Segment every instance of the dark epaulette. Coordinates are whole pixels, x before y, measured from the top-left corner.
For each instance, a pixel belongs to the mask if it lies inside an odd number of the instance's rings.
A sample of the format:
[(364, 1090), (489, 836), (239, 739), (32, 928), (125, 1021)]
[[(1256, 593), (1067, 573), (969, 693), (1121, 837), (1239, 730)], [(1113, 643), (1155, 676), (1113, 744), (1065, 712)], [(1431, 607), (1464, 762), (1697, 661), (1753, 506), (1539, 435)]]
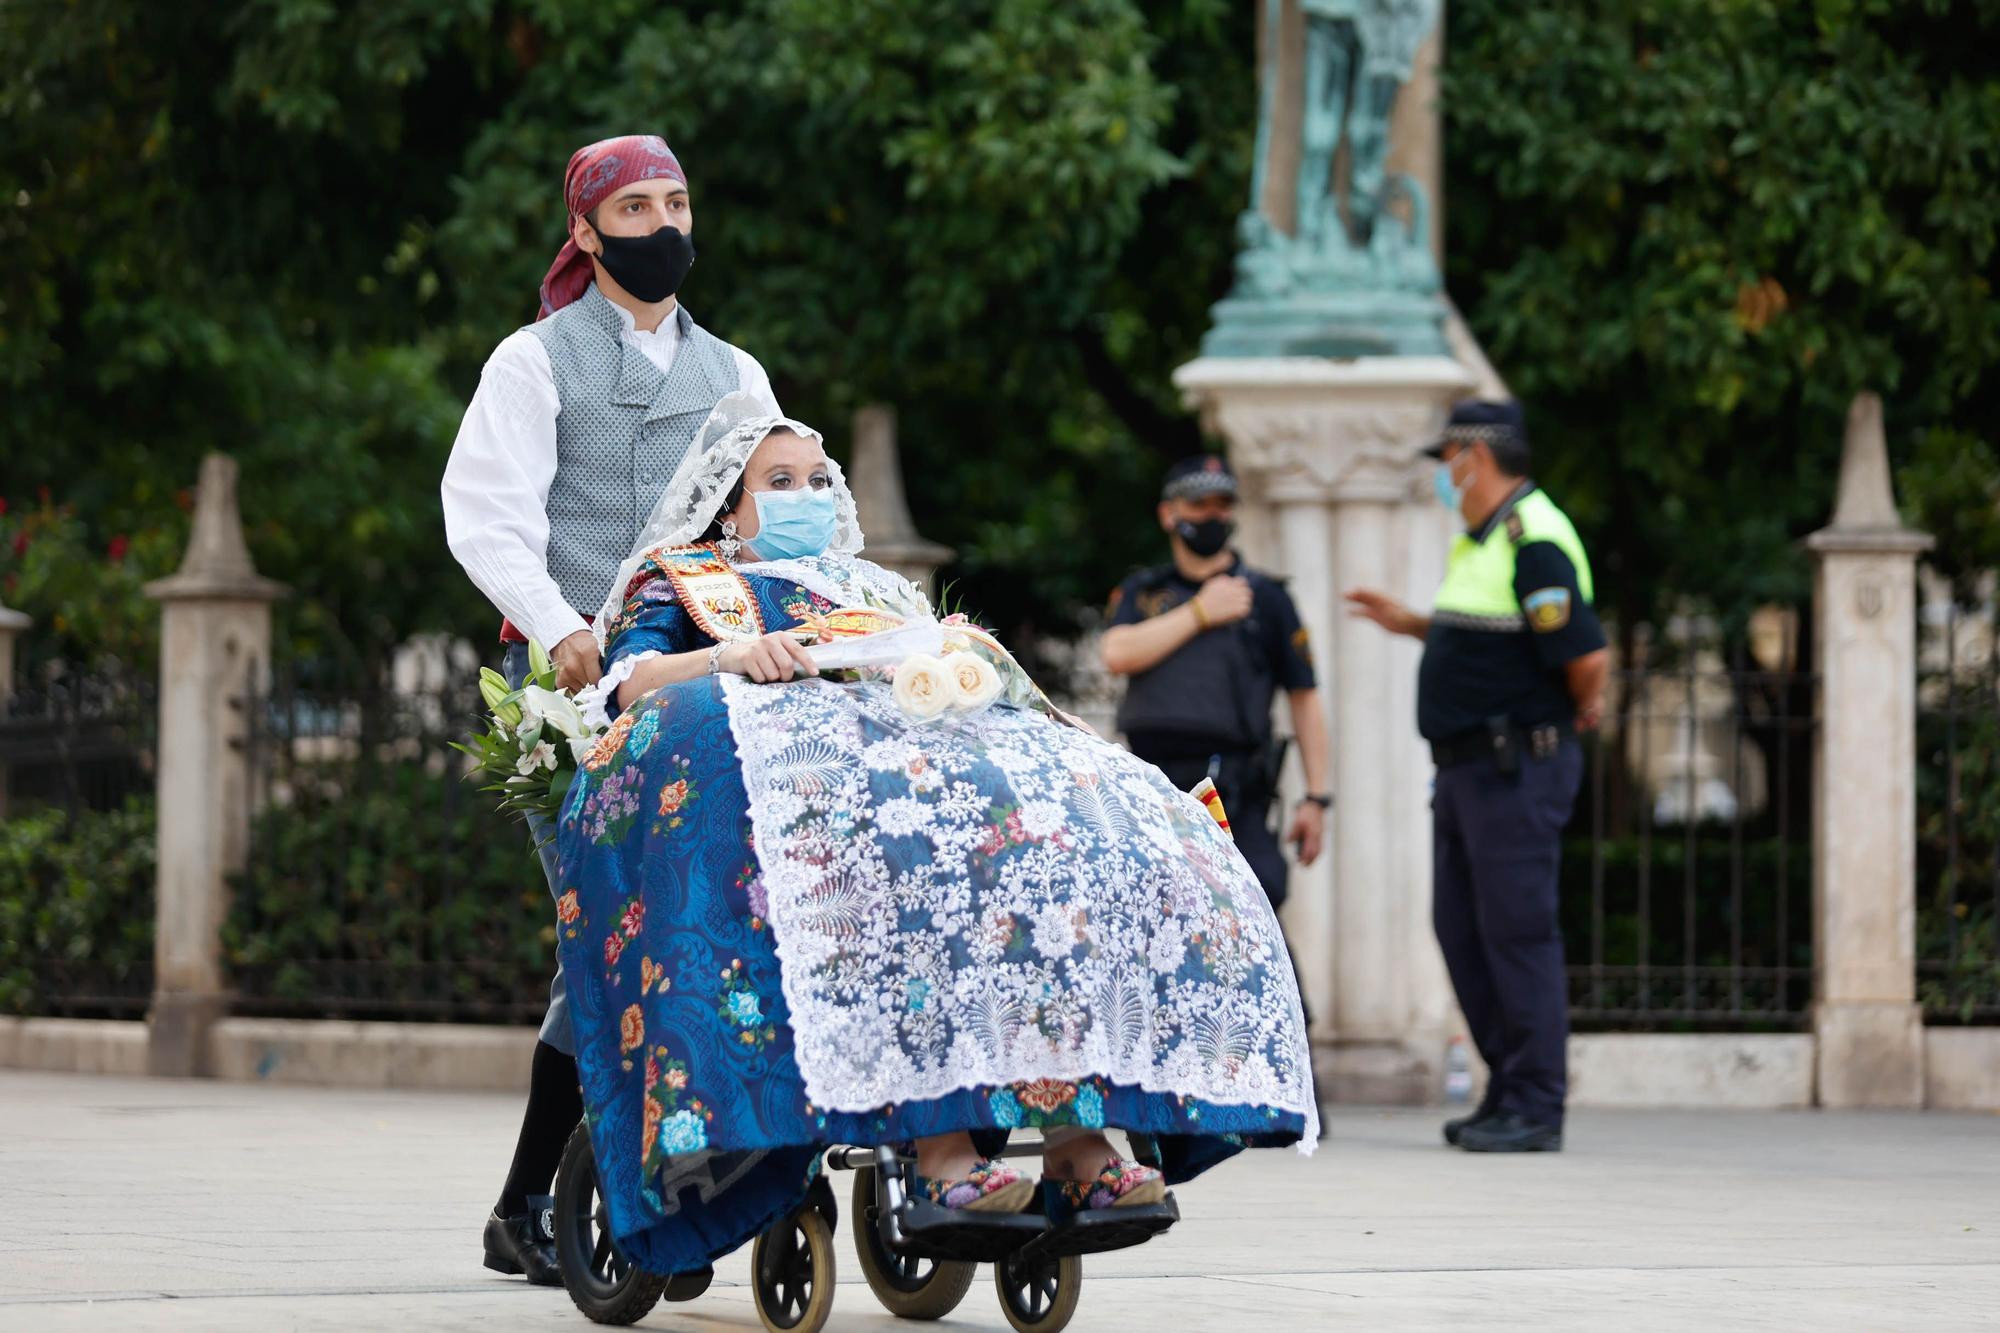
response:
[(1517, 547), (1523, 543), (1525, 531), (1523, 522), (1517, 513), (1510, 511), (1505, 520), (1505, 528), (1511, 543)]

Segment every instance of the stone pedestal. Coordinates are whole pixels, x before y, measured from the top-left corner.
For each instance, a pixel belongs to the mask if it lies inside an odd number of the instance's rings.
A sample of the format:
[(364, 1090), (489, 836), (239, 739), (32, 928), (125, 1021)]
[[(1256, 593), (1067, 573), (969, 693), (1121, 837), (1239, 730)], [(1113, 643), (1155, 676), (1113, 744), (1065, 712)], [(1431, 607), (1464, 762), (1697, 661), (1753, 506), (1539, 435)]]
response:
[(1931, 538), (1904, 528), (1894, 505), (1879, 398), (1865, 393), (1851, 407), (1833, 523), (1807, 540), (1818, 561), (1815, 604), (1816, 656), (1822, 684), (1815, 776), (1814, 867), (1815, 1006), (1818, 1101), (1826, 1107), (1921, 1107), (1924, 1096), (1924, 1033), (1915, 994), (1915, 563)]
[(866, 540), (864, 555), (873, 562), (898, 572), (934, 597), (933, 580), (938, 567), (954, 557), (953, 549), (924, 539), (916, 529), (907, 504), (900, 465), (894, 408), (880, 404), (863, 407), (854, 413), (852, 457), (846, 474)]
[(219, 932), (228, 907), (228, 877), (244, 868), (251, 806), (247, 706), (268, 684), (271, 602), (283, 593), (282, 586), (257, 575), (244, 542), (237, 502), (235, 464), (222, 455), (210, 455), (202, 466), (190, 545), (178, 573), (148, 585), (146, 592), (163, 605), (157, 779), (156, 982), (151, 1010), (148, 1067), (153, 1074), (184, 1076), (208, 1073), (207, 1033), (227, 1009)]
[[(1347, 616), (1340, 598), (1346, 590), (1368, 586), (1427, 607), (1442, 576), (1454, 520), (1434, 499), (1422, 447), (1435, 438), (1449, 404), (1473, 385), (1467, 370), (1448, 357), (1201, 359), (1180, 368), (1174, 379), (1209, 429), (1224, 438), (1244, 489), (1243, 524), (1249, 558), (1286, 577), (1312, 639), (1332, 745), (1334, 808), (1327, 853), (1316, 867), (1295, 870), (1285, 922), (1314, 1018), (1323, 1096), (1346, 1101), (1423, 1103), (1438, 1098), (1446, 1043), (1458, 1024), (1449, 986), (1430, 926), (1430, 758), (1415, 729), (1415, 678), (1420, 645)], [(1288, 779), (1288, 802), (1299, 794), (1296, 763)]]

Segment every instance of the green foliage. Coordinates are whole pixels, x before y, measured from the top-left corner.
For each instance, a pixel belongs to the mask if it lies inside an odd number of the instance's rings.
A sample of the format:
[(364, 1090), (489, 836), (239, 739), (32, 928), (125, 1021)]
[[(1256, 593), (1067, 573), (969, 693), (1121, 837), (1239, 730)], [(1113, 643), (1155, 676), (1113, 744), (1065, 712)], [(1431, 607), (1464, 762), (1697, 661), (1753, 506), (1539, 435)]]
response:
[(28, 652), (87, 666), (120, 663), (149, 674), (157, 662), (159, 623), (158, 608), (143, 595), (144, 582), (171, 572), (185, 543), (187, 523), (170, 519), (130, 536), (118, 532), (101, 548), (91, 540), (87, 527), (69, 506), (57, 507), (45, 498), (32, 507), (10, 507), (0, 501), (1, 602), (36, 619), (36, 632), (25, 640)]
[(1937, 679), (1924, 683), (1917, 739), (1917, 947), (1919, 999), (1931, 1021), (1967, 1021), (2000, 1015), (2000, 835), (2000, 681), (1963, 672), (1957, 680)]
[(1982, 598), (1977, 584), (1982, 574), (2000, 568), (2000, 460), (1989, 441), (1965, 431), (1937, 428), (1920, 434), (1911, 459), (1898, 473), (1897, 486), (1910, 522), (1937, 542), (1930, 564), (1951, 580), (1957, 597), (1964, 605), (1973, 606)]
[(489, 613), (445, 552), (434, 490), (464, 401), (491, 346), (534, 313), (534, 288), (561, 239), (560, 171), (574, 147), (608, 133), (661, 130), (691, 172), (701, 260), (685, 294), (699, 319), (765, 362), (789, 411), (843, 436), (846, 413), (871, 400), (898, 406), (918, 525), (960, 549), (963, 575), (1004, 630), (1097, 599), (1126, 566), (1157, 553), (1144, 502), (1164, 461), (1197, 445), (1193, 423), (1175, 407), (1165, 372), (1191, 354), (1229, 269), (1228, 221), (1243, 199), (1253, 116), (1250, 7), (1206, 0), (985, 0), (941, 16), (917, 0), (756, 0), (659, 6), (632, 0), (239, 0), (191, 9), (127, 0), (77, 0), (63, 5), (0, 5), (0, 183), (0, 433), (11, 496), (48, 484), (99, 541), (173, 520), (172, 498), (211, 447), (236, 454), (255, 557), (317, 609), (302, 620), (334, 651), (364, 659), (418, 627), (490, 634)]
[(526, 1020), (540, 1012), (555, 951), (553, 907), (525, 831), (460, 780), (455, 764), (339, 767), (301, 774), (289, 804), (270, 808), (257, 818), (250, 864), (224, 928), (224, 946), (235, 983), (256, 1010), (314, 1016), (374, 1016)]
[(23, 1015), (105, 1009), (107, 1002), (126, 1001), (123, 1011), (136, 1013), (144, 1008), (153, 957), (155, 820), (151, 800), (135, 798), (120, 810), (107, 813), (85, 812), (72, 821), (59, 809), (20, 811), (0, 822), (0, 1013)]
[(1454, 5), (1446, 77), (1451, 285), (1495, 362), (1531, 407), (1539, 464), (1584, 526), (1622, 619), (1644, 619), (1665, 595), (1700, 590), (1732, 617), (1767, 599), (1802, 600), (1808, 565), (1793, 543), (1828, 517), (1846, 405), (1857, 390), (1881, 390), (1898, 457), (1927, 429), (1989, 430), (2000, 404), (2000, 304), (1993, 299), (1996, 235), (2000, 235), (2000, 87), (1988, 54), (2000, 35), (2000, 5), (1988, 0), (1795, 4), (1774, 0), (1680, 0), (1588, 6), (1512, 1)]

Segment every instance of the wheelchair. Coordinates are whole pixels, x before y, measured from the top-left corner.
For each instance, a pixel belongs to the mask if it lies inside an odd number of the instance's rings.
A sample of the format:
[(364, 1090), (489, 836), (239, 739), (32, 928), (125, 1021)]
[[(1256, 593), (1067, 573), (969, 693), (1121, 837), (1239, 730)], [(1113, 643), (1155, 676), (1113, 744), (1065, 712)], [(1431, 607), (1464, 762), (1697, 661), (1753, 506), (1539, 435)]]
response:
[[(754, 1304), (765, 1329), (778, 1333), (819, 1333), (831, 1313), (835, 1290), (834, 1240), (840, 1217), (829, 1175), (836, 1170), (853, 1172), (849, 1217), (861, 1270), (878, 1301), (893, 1315), (912, 1320), (941, 1320), (966, 1298), (981, 1263), (991, 1265), (1002, 1312), (1017, 1333), (1057, 1333), (1071, 1321), (1081, 1294), (1083, 1256), (1140, 1245), (1163, 1233), (1180, 1219), (1172, 1193), (1156, 1204), (1082, 1211), (1058, 1220), (1051, 1217), (1045, 1188), (1027, 1212), (999, 1214), (946, 1209), (914, 1194), (915, 1158), (892, 1146), (830, 1148), (803, 1202), (751, 1242)], [(645, 1317), (659, 1302), (693, 1301), (708, 1289), (714, 1270), (670, 1275), (649, 1272), (628, 1261), (610, 1231), (587, 1127), (580, 1123), (568, 1142), (556, 1181), (555, 1235), (563, 1282), (577, 1308), (595, 1323), (627, 1326)], [(1133, 1159), (1157, 1167), (1161, 1156), (1152, 1138), (1130, 1134)], [(1010, 1142), (997, 1156), (1033, 1156), (1044, 1148), (1039, 1137)]]

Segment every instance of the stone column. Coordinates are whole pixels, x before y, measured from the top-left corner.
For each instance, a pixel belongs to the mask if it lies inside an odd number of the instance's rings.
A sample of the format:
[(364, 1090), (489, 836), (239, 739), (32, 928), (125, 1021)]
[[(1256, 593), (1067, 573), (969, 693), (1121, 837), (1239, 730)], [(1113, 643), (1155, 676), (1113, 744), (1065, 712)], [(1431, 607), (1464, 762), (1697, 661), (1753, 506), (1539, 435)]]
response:
[(1915, 993), (1915, 563), (1932, 539), (1904, 528), (1894, 504), (1879, 397), (1861, 393), (1850, 407), (1833, 522), (1807, 540), (1817, 559), (1815, 602), (1816, 656), (1822, 684), (1814, 782), (1814, 898), (1816, 1079), (1818, 1102), (1825, 1107), (1921, 1107), (1924, 1096), (1924, 1031)]
[(237, 500), (235, 463), (221, 454), (210, 454), (201, 467), (191, 541), (178, 572), (145, 588), (163, 606), (157, 780), (156, 981), (150, 1016), (149, 1071), (157, 1075), (184, 1076), (208, 1073), (207, 1035), (227, 1006), (219, 935), (229, 898), (228, 876), (244, 868), (250, 813), (250, 757), (246, 751), (249, 697), (262, 694), (268, 683), (271, 603), (283, 593), (282, 586), (257, 575), (244, 540)]
[(918, 533), (907, 504), (900, 466), (894, 407), (879, 404), (862, 407), (854, 413), (852, 454), (847, 473), (866, 540), (865, 556), (872, 561), (897, 572), (934, 595), (933, 581), (936, 569), (954, 556), (953, 549), (926, 540)]
[[(0, 604), (0, 718), (4, 718), (13, 692), (16, 638), (32, 626), (32, 619), (25, 614)], [(5, 818), (8, 810), (8, 775), (4, 764), (0, 764), (0, 818)]]
[(1435, 1099), (1455, 1010), (1430, 931), (1429, 758), (1415, 730), (1414, 697), (1418, 645), (1347, 617), (1340, 597), (1351, 587), (1372, 586), (1424, 607), (1430, 603), (1448, 542), (1447, 517), (1431, 498), (1422, 446), (1435, 437), (1448, 404), (1471, 387), (1471, 377), (1459, 363), (1444, 357), (1330, 358), (1204, 358), (1181, 368), (1174, 379), (1210, 430), (1226, 439), (1234, 466), (1276, 515), (1278, 561), (1314, 641), (1323, 704), (1329, 715), (1335, 802), (1327, 859), (1296, 877), (1286, 920), (1308, 998), (1313, 1003), (1322, 1093), (1339, 1101), (1421, 1102)]

